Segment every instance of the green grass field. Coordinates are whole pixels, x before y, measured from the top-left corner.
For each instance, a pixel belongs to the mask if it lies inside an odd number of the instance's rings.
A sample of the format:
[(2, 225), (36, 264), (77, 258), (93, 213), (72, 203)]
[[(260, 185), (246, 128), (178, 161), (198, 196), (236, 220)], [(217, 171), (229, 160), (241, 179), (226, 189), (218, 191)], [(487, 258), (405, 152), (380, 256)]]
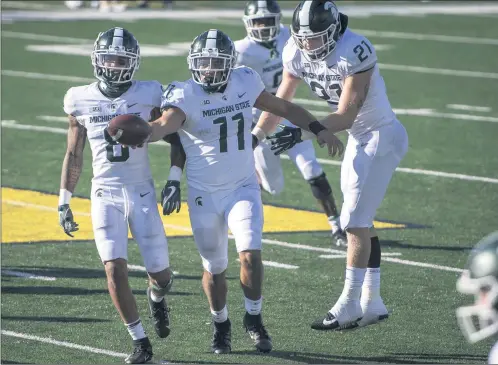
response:
[[(238, 266), (233, 240), (230, 245), (228, 310), (233, 324), (233, 354), (218, 356), (209, 353), (211, 332), (209, 308), (201, 287), (202, 265), (190, 233), (166, 229), (169, 237), (171, 266), (178, 274), (170, 298), (173, 333), (165, 340), (157, 338), (147, 317), (145, 272), (131, 269), (130, 278), (145, 326), (154, 347), (155, 361), (182, 363), (485, 363), (491, 340), (472, 346), (466, 343), (457, 326), (454, 309), (470, 300), (456, 293), (455, 283), (470, 248), (484, 235), (498, 228), (498, 103), (496, 63), (498, 50), (496, 18), (480, 16), (434, 15), (403, 17), (385, 15), (350, 19), (350, 27), (368, 31), (368, 38), (379, 48), (378, 55), (392, 105), (409, 133), (410, 149), (394, 177), (376, 221), (404, 223), (394, 228), (379, 230), (384, 254), (390, 254), (382, 266), (382, 295), (393, 316), (385, 323), (346, 333), (321, 333), (310, 330), (310, 322), (328, 310), (342, 290), (345, 263), (343, 258), (322, 258), (323, 254), (334, 254), (324, 216), (315, 214), (317, 208), (308, 186), (291, 161), (283, 160), (287, 187), (279, 197), (263, 194), (264, 204), (294, 208), (309, 218), (289, 233), (279, 222), (288, 219), (277, 207), (269, 220), (276, 228), (264, 234), (266, 239), (300, 245), (281, 245), (265, 241), (264, 260), (296, 266), (293, 270), (268, 266), (265, 271), (263, 316), (274, 341), (274, 351), (268, 355), (256, 354), (242, 326), (243, 298), (238, 281)], [(66, 146), (63, 95), (68, 88), (85, 82), (74, 78), (93, 78), (89, 52), (83, 56), (40, 51), (40, 46), (87, 47), (78, 38), (92, 43), (98, 32), (119, 25), (131, 30), (143, 45), (165, 45), (174, 42), (189, 42), (199, 33), (216, 25), (235, 39), (245, 36), (243, 26), (237, 19), (215, 20), (173, 20), (155, 19), (135, 21), (99, 20), (45, 22), (21, 21), (2, 25), (2, 312), (2, 363), (117, 363), (131, 350), (129, 337), (108, 295), (104, 272), (93, 242), (83, 233), (68, 241), (59, 226), (56, 210), (61, 165)], [(157, 79), (164, 84), (189, 77), (184, 50), (181, 55), (157, 57), (144, 55), (137, 79)], [(165, 145), (150, 147), (152, 167), (158, 194), (168, 176), (169, 150)], [(341, 203), (338, 160), (332, 161), (323, 149), (316, 148), (337, 199)], [(91, 171), (90, 149), (87, 145), (84, 170), (77, 189), (78, 197), (89, 198)], [(130, 264), (143, 265), (136, 244), (130, 239), (129, 254)], [(164, 221), (189, 228), (186, 213), (181, 218), (167, 217)], [(450, 104), (487, 107), (476, 111), (456, 109)], [(326, 111), (326, 105), (318, 106), (299, 101), (312, 111)], [(297, 98), (315, 100), (302, 86)], [(82, 229), (91, 231), (88, 218), (81, 215)], [(82, 198), (80, 212), (89, 213), (87, 201)], [(36, 277), (19, 277), (19, 271)]]

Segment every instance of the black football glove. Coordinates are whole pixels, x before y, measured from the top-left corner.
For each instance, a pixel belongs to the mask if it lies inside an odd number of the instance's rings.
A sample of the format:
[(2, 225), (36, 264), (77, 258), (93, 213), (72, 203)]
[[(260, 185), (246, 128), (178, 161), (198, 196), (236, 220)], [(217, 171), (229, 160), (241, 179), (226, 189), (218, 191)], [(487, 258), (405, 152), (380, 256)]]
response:
[(63, 229), (66, 234), (71, 237), (74, 237), (71, 233), (79, 230), (78, 225), (74, 220), (73, 214), (69, 206), (69, 204), (63, 204), (65, 205), (61, 205), (58, 207), (59, 219), (59, 223), (60, 225)]
[(259, 141), (257, 137), (253, 134), (252, 135), (252, 147), (253, 151), (259, 144)]
[(281, 130), (267, 137), (271, 144), (271, 149), (275, 155), (279, 155), (284, 152), (288, 150), (294, 146), (298, 143), (302, 142), (302, 129), (298, 128), (286, 126), (282, 126)]
[(176, 209), (177, 214), (180, 210), (181, 206), (181, 195), (180, 182), (175, 180), (168, 180), (161, 193), (161, 198), (163, 210), (163, 215), (169, 215)]

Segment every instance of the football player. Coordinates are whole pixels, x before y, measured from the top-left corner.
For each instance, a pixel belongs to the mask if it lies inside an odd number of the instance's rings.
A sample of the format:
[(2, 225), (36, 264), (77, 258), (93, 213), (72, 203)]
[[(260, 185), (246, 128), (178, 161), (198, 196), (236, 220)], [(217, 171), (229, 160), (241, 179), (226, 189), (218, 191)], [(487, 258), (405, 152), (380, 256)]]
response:
[(272, 351), (272, 341), (261, 319), (263, 266), (261, 257), (263, 216), (260, 188), (256, 176), (253, 149), (266, 136), (256, 129), (251, 132), (253, 107), (269, 111), (315, 131), (320, 138), (325, 138), (332, 153), (342, 153), (343, 145), (339, 139), (319, 125), (312, 115), (301, 107), (276, 97), (267, 91), (258, 73), (247, 67), (235, 67), (236, 57), (234, 44), (228, 36), (219, 30), (213, 29), (201, 34), (194, 39), (188, 55), (188, 62), (192, 77), (184, 82), (173, 82), (166, 88), (161, 105), (162, 117), (151, 123), (152, 131), (149, 141), (156, 141), (171, 133), (178, 132), (187, 157), (186, 167), (189, 213), (194, 237), (204, 268), (202, 283), (211, 309), (214, 331), (211, 350), (215, 353), (226, 353), (231, 351), (231, 326), (226, 305), (227, 289), (225, 274), (228, 264), (228, 228), (234, 236), (241, 266), (240, 281), (244, 294), (246, 311), (243, 322), (258, 351), (265, 352)]
[[(159, 337), (167, 337), (170, 332), (168, 310), (165, 295), (170, 290), (173, 278), (169, 266), (168, 245), (163, 226), (157, 207), (155, 190), (151, 174), (147, 148), (132, 150), (115, 142), (106, 131), (107, 123), (119, 114), (134, 114), (146, 120), (158, 118), (163, 85), (156, 81), (133, 81), (133, 77), (140, 65), (140, 47), (134, 36), (124, 28), (112, 28), (98, 35), (91, 56), (96, 82), (87, 85), (69, 88), (64, 99), (64, 110), (69, 118), (69, 125), (66, 154), (63, 162), (59, 202), (59, 222), (67, 235), (73, 237), (72, 232), (78, 231), (78, 225), (75, 221), (70, 206), (70, 200), (82, 171), (83, 151), (88, 137), (93, 159), (93, 174), (91, 194), (91, 216), (96, 246), (105, 269), (110, 295), (133, 340), (134, 350), (126, 359), (126, 363), (144, 363), (151, 360), (153, 354), (150, 342), (144, 331), (133, 294), (129, 286), (127, 262), (128, 227), (139, 247), (149, 278), (147, 293), (151, 317)], [(177, 135), (171, 135), (169, 141), (175, 149), (179, 140)], [(177, 161), (177, 165), (183, 165), (183, 161)]]
[[(275, 0), (269, 0), (257, 1), (253, 0), (246, 3), (243, 19), (247, 34), (245, 38), (234, 42), (237, 54), (237, 64), (247, 66), (258, 72), (262, 79), (268, 92), (275, 94), (282, 79), (283, 70), (282, 55), (283, 48), (290, 36), (289, 28), (284, 26), (280, 23), (281, 15), (280, 7)], [(332, 192), (331, 187), (321, 166), (316, 158), (314, 147), (310, 139), (289, 149), (288, 154), (300, 171), (304, 179), (309, 183), (313, 195), (328, 217), (328, 221), (331, 226), (333, 242), (338, 246), (347, 246), (346, 234), (339, 228), (339, 215)], [(254, 154), (258, 179), (262, 188), (272, 195), (278, 195), (284, 188), (284, 179), (280, 156), (273, 154), (268, 143), (262, 142), (256, 147)], [(254, 123), (258, 121), (261, 111), (254, 107), (253, 112)], [(294, 125), (285, 120), (283, 124), (291, 127)]]
[[(329, 104), (333, 112), (319, 122), (331, 132), (348, 131), (349, 137), (341, 168), (341, 188), (344, 200), (340, 218), (340, 225), (347, 233), (348, 244), (347, 253), (347, 264), (344, 289), (339, 298), (326, 315), (313, 323), (312, 328), (322, 330), (335, 330), (368, 325), (387, 318), (388, 312), (380, 295), (380, 270), (381, 250), (378, 236), (373, 227), (373, 220), (377, 209), (382, 201), (394, 171), (407, 151), (408, 141), (406, 130), (396, 117), (389, 102), (384, 82), (380, 74), (374, 47), (367, 38), (348, 29), (348, 17), (340, 12), (332, 1), (313, 0), (301, 1), (294, 11), (291, 28), (292, 37), (283, 50), (283, 79), (277, 92), (277, 96), (290, 100), (302, 79), (316, 95)], [(291, 147), (309, 134), (295, 128), (285, 127), (271, 138), (272, 148), (278, 153)], [(268, 113), (263, 113), (256, 126), (267, 132), (278, 123), (279, 118)]]
[[(474, 248), (470, 254), (466, 266), (466, 268), (457, 282), (457, 289), (460, 293), (474, 296), (475, 302), (473, 305), (459, 307), (456, 312), (458, 322), (463, 333), (467, 340), (471, 343), (475, 343), (491, 336), (498, 332), (498, 231), (495, 231), (482, 239)], [(496, 343), (490, 351), (488, 364), (498, 364), (498, 343)]]

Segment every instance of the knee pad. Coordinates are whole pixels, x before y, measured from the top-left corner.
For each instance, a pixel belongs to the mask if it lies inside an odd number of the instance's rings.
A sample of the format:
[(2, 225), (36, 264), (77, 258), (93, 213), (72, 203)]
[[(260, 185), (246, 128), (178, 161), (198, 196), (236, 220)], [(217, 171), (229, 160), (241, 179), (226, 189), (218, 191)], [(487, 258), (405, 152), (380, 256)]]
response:
[(312, 192), (315, 198), (321, 200), (323, 200), (330, 196), (332, 192), (331, 186), (326, 178), (326, 175), (324, 171), (322, 174), (314, 178), (307, 180), (311, 187)]
[(158, 296), (163, 296), (167, 294), (170, 290), (172, 286), (173, 282), (173, 276), (171, 273), (171, 277), (169, 281), (166, 285), (167, 286), (162, 287), (158, 285), (156, 284), (158, 283), (153, 283), (152, 282), (151, 287)]

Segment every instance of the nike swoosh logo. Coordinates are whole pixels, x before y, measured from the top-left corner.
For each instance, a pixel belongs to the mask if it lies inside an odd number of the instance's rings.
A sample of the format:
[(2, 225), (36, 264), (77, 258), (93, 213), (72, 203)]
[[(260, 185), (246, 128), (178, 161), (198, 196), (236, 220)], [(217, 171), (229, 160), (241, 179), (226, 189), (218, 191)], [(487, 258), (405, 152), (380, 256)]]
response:
[(237, 94), (239, 98), (242, 98), (246, 93), (245, 91), (244, 93), (239, 95), (240, 94)]
[(146, 192), (148, 193), (142, 193), (144, 194), (140, 193), (140, 197), (143, 197), (149, 194), (151, 192)]
[(367, 146), (367, 144), (369, 143), (364, 143), (359, 146), (363, 147)]
[(338, 321), (336, 320), (338, 319), (334, 318), (331, 320), (327, 320), (326, 318), (324, 319), (323, 320), (323, 325), (328, 326), (336, 322)]
[(137, 104), (139, 103), (133, 103), (135, 104), (131, 104), (126, 107), (131, 108)]
[(327, 65), (327, 66), (329, 69), (334, 67), (338, 64), (334, 64), (330, 65)]

